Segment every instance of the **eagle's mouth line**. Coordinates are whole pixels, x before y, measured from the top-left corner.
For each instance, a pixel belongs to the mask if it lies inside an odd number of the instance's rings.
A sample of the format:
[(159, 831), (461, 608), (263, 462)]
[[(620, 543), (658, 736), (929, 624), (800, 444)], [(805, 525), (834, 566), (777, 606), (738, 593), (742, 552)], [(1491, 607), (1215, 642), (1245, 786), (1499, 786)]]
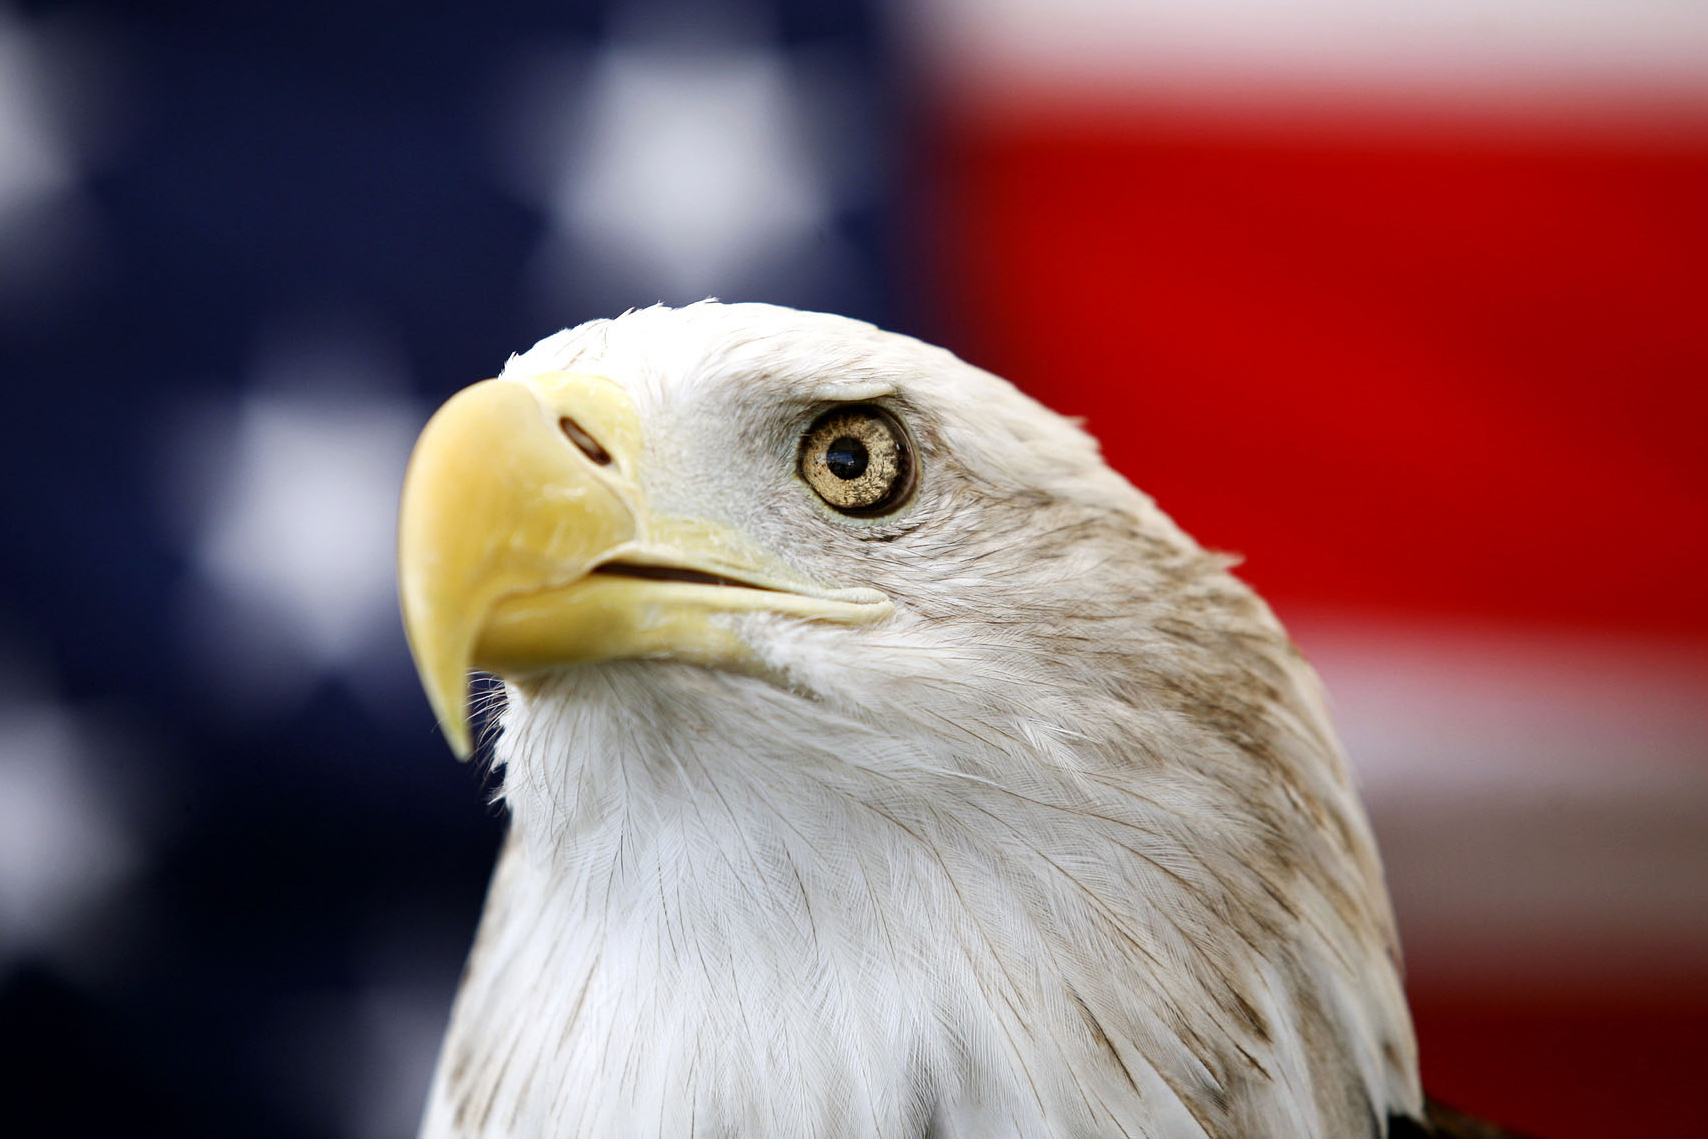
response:
[(614, 561), (597, 565), (590, 572), (596, 574), (602, 574), (648, 580), (752, 589), (773, 592), (781, 592), (774, 587), (685, 567)]

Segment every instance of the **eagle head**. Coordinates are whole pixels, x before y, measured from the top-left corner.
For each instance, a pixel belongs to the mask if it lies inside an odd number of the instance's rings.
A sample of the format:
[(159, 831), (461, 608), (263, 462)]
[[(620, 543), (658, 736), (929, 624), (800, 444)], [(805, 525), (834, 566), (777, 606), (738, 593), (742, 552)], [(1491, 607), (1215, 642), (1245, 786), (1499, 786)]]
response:
[(497, 673), (506, 695), (493, 757), (512, 822), (435, 1076), (423, 1134), (1368, 1136), (1420, 1108), (1415, 1051), (1378, 858), (1315, 678), (1264, 603), (1106, 463), (1080, 427), (944, 350), (838, 316), (711, 302), (636, 311), (555, 334), (451, 399), (425, 428), (407, 474), (400, 519), (400, 590), (407, 632), (431, 703), (454, 750), (468, 754), (467, 671)]

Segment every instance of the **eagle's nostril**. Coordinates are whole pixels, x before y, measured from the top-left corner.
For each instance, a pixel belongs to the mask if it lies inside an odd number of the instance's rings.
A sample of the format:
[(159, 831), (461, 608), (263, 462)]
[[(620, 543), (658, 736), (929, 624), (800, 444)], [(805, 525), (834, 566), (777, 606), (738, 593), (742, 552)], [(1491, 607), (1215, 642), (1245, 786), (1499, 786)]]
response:
[(598, 441), (569, 416), (562, 416), (557, 423), (565, 436), (584, 454), (592, 461), (601, 466), (610, 465), (613, 461), (611, 456)]

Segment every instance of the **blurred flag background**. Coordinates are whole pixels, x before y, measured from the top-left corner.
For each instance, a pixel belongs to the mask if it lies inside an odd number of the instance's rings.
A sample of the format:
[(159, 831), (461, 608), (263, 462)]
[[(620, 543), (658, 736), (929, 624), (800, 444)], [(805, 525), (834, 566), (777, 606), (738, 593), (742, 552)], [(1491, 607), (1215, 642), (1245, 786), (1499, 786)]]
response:
[(435, 403), (558, 327), (660, 300), (757, 299), (844, 312), (940, 342), (1087, 422), (1113, 462), (1205, 542), (1234, 551), (1325, 675), (1380, 836), (1404, 938), (1428, 1084), (1441, 1096), (1545, 1136), (1707, 1134), (1696, 1089), (1708, 1058), (1708, 60), (1708, 8), (1666, 0), (968, 0), (532, 3), (0, 3), (0, 1072), (13, 1134), (402, 1135), (412, 1131), (501, 825), (477, 770), (452, 763), (414, 685), (392, 595), (393, 509), (407, 448)]

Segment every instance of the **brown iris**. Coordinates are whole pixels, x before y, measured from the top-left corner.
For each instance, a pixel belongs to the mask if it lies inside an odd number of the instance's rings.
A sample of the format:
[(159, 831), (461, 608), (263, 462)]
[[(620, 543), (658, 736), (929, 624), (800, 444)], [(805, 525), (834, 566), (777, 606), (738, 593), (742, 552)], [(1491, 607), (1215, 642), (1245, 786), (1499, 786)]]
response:
[(799, 461), (800, 474), (826, 503), (840, 512), (858, 515), (880, 514), (899, 507), (911, 492), (913, 479), (912, 460), (905, 431), (892, 415), (877, 406), (857, 405), (836, 408), (820, 416), (804, 434)]

